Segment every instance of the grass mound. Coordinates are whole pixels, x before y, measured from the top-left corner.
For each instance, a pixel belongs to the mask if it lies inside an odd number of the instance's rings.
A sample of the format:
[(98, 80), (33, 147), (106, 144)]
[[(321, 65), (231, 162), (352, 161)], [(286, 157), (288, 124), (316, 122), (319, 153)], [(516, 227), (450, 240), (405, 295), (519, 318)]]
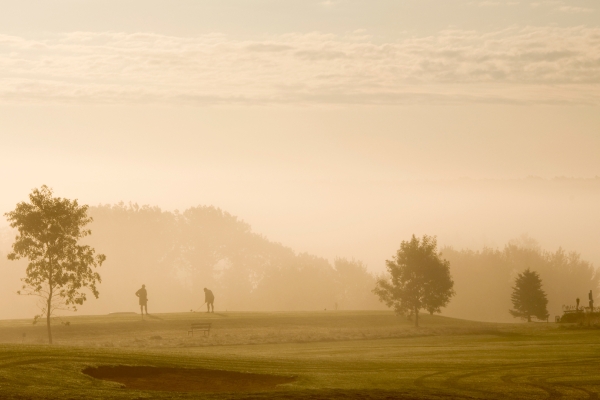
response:
[(297, 378), (273, 375), (204, 369), (174, 368), (143, 366), (102, 366), (85, 368), (82, 372), (94, 378), (121, 383), (127, 388), (141, 390), (148, 390), (182, 392), (250, 392), (276, 390), (278, 385), (293, 382)]
[[(414, 329), (413, 323), (405, 318), (397, 318), (392, 311), (346, 311), (340, 312), (254, 313), (176, 313), (145, 316), (124, 314), (93, 316), (69, 316), (69, 325), (54, 323), (54, 344), (88, 348), (114, 348), (169, 349), (239, 345), (306, 343), (454, 335), (477, 335), (488, 331), (497, 334), (509, 331), (523, 330), (524, 324), (506, 325), (459, 320), (437, 316), (423, 315), (421, 319), (422, 327)], [(30, 320), (0, 321), (0, 343), (47, 344), (47, 332), (45, 324), (32, 325)], [(190, 325), (197, 322), (212, 323), (210, 335), (189, 335)], [(537, 329), (556, 327), (556, 324), (535, 324)]]

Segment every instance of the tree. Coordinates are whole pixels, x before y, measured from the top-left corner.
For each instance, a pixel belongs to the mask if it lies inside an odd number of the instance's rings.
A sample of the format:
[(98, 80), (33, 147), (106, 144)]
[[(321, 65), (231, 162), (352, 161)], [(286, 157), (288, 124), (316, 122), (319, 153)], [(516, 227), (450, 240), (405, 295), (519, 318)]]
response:
[(34, 317), (34, 323), (45, 314), (46, 318), (49, 344), (52, 342), (50, 319), (54, 311), (61, 309), (77, 310), (77, 305), (82, 305), (86, 298), (85, 288), (89, 288), (97, 299), (99, 295), (96, 284), (101, 282), (100, 275), (92, 269), (100, 267), (106, 258), (104, 254), (95, 255), (95, 250), (87, 245), (79, 245), (78, 240), (91, 234), (91, 230), (83, 228), (93, 220), (87, 216), (88, 205), (79, 206), (77, 200), (71, 200), (54, 197), (51, 189), (44, 185), (39, 189), (34, 189), (29, 196), (30, 202), (19, 202), (14, 210), (5, 214), (12, 228), (16, 228), (18, 233), (12, 246), (12, 252), (8, 254), (9, 261), (24, 258), (29, 260), (20, 294), (37, 296), (41, 298), (41, 314)]
[(516, 278), (511, 297), (514, 309), (509, 311), (512, 316), (521, 318), (531, 322), (532, 315), (540, 320), (547, 320), (549, 314), (547, 310), (547, 305), (548, 301), (545, 293), (542, 289), (542, 282), (538, 273), (527, 269)]
[(451, 263), (455, 288), (460, 294), (452, 303), (453, 312), (457, 317), (487, 321), (498, 321), (514, 318), (506, 311), (513, 306), (510, 300), (516, 275), (515, 271), (521, 272), (528, 268), (539, 273), (543, 278), (543, 287), (548, 299), (548, 310), (551, 315), (552, 309), (559, 313), (561, 305), (572, 303), (576, 297), (592, 289), (596, 292), (600, 282), (600, 272), (589, 262), (581, 258), (578, 253), (564, 250), (560, 248), (554, 251), (546, 251), (530, 243), (525, 246), (511, 244), (498, 248), (485, 247), (476, 251), (465, 249), (460, 250), (447, 247), (442, 249), (444, 256)]
[(334, 261), (334, 282), (336, 290), (336, 302), (341, 309), (349, 310), (372, 309), (381, 307), (377, 297), (373, 294), (372, 289), (376, 281), (375, 276), (370, 273), (362, 262), (357, 260), (337, 257)]
[(441, 258), (441, 253), (437, 253), (437, 241), (435, 237), (424, 235), (422, 239), (418, 239), (413, 235), (410, 241), (403, 241), (392, 260), (385, 260), (389, 276), (379, 278), (373, 292), (389, 307), (393, 307), (397, 314), (404, 315), (407, 311), (415, 314), (415, 326), (418, 327), (419, 320), (418, 316), (419, 310), (426, 309), (431, 313), (440, 311), (450, 300), (455, 293), (453, 289), (454, 283), (450, 275), (449, 262)]

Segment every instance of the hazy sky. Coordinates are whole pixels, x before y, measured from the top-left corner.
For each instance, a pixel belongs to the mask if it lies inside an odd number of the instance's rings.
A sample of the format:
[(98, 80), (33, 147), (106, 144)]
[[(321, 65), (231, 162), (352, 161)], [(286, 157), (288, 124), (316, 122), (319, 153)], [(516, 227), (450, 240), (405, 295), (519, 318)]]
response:
[[(365, 260), (376, 271), (410, 232), (440, 235), (441, 243), (463, 245), (456, 234), (498, 243), (526, 232), (541, 235), (553, 227), (531, 221), (521, 225), (516, 215), (497, 237), (492, 219), (462, 224), (456, 211), (469, 194), (450, 194), (442, 189), (432, 192), (437, 202), (428, 203), (422, 193), (411, 200), (411, 191), (385, 188), (386, 182), (455, 180), (459, 178), (496, 179), (567, 176), (589, 178), (600, 175), (600, 4), (597, 0), (541, 1), (414, 0), (372, 1), (331, 0), (109, 1), (56, 0), (51, 2), (3, 0), (0, 16), (0, 156), (1, 212), (9, 211), (34, 188), (47, 183), (57, 194), (91, 204), (129, 201), (181, 209), (200, 204), (213, 204), (243, 218), (270, 239), (327, 257), (347, 255)], [(571, 250), (581, 250), (565, 230), (553, 231), (546, 244), (571, 243)], [(476, 208), (484, 215), (496, 213), (495, 204), (482, 197)], [(580, 214), (599, 216), (589, 198)], [(600, 233), (588, 229), (592, 236), (585, 248), (592, 248)], [(430, 218), (452, 215), (448, 221)], [(410, 224), (403, 217), (410, 209)], [(442, 199), (451, 196), (451, 207)]]

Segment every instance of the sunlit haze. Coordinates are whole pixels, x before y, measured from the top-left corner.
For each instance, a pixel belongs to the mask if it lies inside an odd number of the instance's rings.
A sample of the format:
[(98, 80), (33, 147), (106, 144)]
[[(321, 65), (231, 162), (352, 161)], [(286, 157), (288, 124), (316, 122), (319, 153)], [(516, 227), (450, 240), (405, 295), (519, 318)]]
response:
[[(172, 213), (198, 206), (214, 206), (248, 223), (253, 231), (272, 242), (333, 262), (337, 258), (361, 261), (371, 273), (382, 273), (401, 241), (426, 234), (437, 237), (440, 248), (481, 250), (485, 247), (501, 249), (513, 239), (532, 238), (546, 251), (574, 251), (597, 268), (600, 264), (600, 3), (596, 0), (545, 1), (421, 0), (325, 0), (95, 1), (57, 0), (51, 2), (4, 0), (0, 14), (0, 156), (1, 214), (11, 211), (35, 189), (47, 184), (56, 194), (92, 206), (126, 204), (150, 205)], [(17, 306), (0, 310), (0, 318), (29, 318), (36, 309), (30, 299), (16, 296), (24, 269), (5, 260), (15, 235), (2, 217), (0, 242), (2, 299)], [(116, 293), (107, 277), (118, 277), (109, 252), (96, 244), (107, 257), (100, 293)], [(115, 305), (102, 296), (81, 308), (89, 313), (113, 312)], [(463, 305), (451, 302), (444, 315), (470, 316)], [(158, 309), (171, 312), (181, 304), (165, 301)], [(140, 269), (134, 281), (131, 291), (145, 281)], [(513, 319), (506, 313), (488, 320)], [(231, 308), (245, 308), (232, 300)]]

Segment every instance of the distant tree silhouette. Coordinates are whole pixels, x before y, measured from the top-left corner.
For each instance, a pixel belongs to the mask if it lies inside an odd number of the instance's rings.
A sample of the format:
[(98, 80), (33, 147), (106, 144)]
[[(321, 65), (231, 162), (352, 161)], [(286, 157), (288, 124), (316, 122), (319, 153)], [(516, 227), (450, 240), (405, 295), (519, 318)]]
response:
[[(187, 290), (182, 290), (181, 280), (176, 279), (175, 268), (178, 264), (176, 249), (180, 231), (176, 219), (176, 214), (164, 211), (159, 208), (132, 203), (126, 204), (121, 202), (120, 204), (91, 206), (87, 212), (93, 218), (94, 234), (86, 238), (86, 243), (96, 248), (102, 248), (103, 252), (110, 255), (110, 264), (103, 268), (102, 277), (104, 282), (110, 282), (110, 285), (104, 285), (102, 305), (95, 305), (94, 312), (119, 310), (126, 304), (131, 304), (132, 283), (142, 281), (148, 288), (152, 288), (152, 299), (170, 299)], [(152, 303), (153, 312), (157, 312), (165, 305), (164, 301)]]
[(545, 292), (542, 289), (542, 282), (538, 273), (527, 269), (516, 278), (511, 299), (513, 304), (514, 310), (508, 310), (513, 317), (519, 317), (530, 322), (532, 315), (540, 320), (546, 320), (549, 315), (547, 309), (547, 300)]
[(397, 314), (405, 314), (411, 311), (415, 316), (415, 326), (418, 327), (419, 321), (419, 310), (425, 309), (432, 313), (437, 312), (446, 305), (454, 294), (453, 287), (454, 283), (450, 275), (449, 262), (441, 258), (441, 254), (437, 252), (437, 242), (435, 237), (424, 235), (422, 239), (418, 239), (413, 235), (410, 241), (403, 241), (394, 258), (386, 261), (389, 277), (380, 277), (373, 292), (389, 307), (393, 307)]
[(376, 296), (371, 292), (376, 282), (375, 276), (368, 272), (366, 266), (360, 260), (348, 259), (339, 257), (334, 260), (334, 277), (336, 296), (335, 304), (342, 309), (348, 310), (353, 309), (372, 309), (381, 307)]
[(96, 285), (100, 280), (100, 275), (91, 268), (101, 266), (106, 257), (102, 254), (94, 256), (95, 250), (87, 245), (79, 245), (78, 240), (91, 234), (90, 229), (82, 229), (93, 220), (87, 216), (87, 205), (79, 206), (77, 201), (54, 197), (51, 189), (44, 185), (39, 189), (34, 189), (29, 196), (30, 202), (19, 202), (14, 211), (5, 214), (12, 227), (17, 229), (18, 233), (12, 246), (12, 252), (8, 254), (8, 259), (13, 260), (24, 258), (29, 260), (23, 287), (19, 294), (38, 296), (42, 298), (42, 313), (36, 316), (34, 322), (45, 314), (46, 318), (49, 343), (52, 343), (50, 317), (56, 309), (69, 309), (74, 310), (86, 300), (86, 294), (81, 289), (88, 287), (95, 297), (99, 295)]
[(506, 311), (512, 307), (511, 296), (515, 278), (514, 271), (523, 271), (528, 268), (539, 273), (543, 278), (543, 286), (548, 298), (548, 310), (550, 314), (560, 314), (562, 304), (572, 304), (576, 297), (591, 290), (599, 290), (600, 274), (591, 262), (584, 260), (579, 253), (559, 248), (554, 251), (543, 250), (538, 246), (525, 243), (512, 243), (498, 248), (485, 247), (477, 251), (466, 249), (459, 250), (448, 247), (442, 249), (444, 256), (452, 264), (452, 273), (458, 295), (452, 301), (452, 313), (458, 317), (486, 321), (508, 321), (513, 317)]
[(153, 307), (183, 308), (196, 301), (204, 286), (216, 292), (222, 309), (270, 310), (320, 310), (333, 307), (336, 301), (342, 309), (380, 309), (384, 307), (372, 292), (376, 278), (358, 261), (335, 261), (335, 267), (328, 260), (305, 253), (298, 253), (279, 243), (273, 242), (254, 232), (246, 222), (218, 208), (211, 206), (196, 206), (180, 212), (164, 211), (157, 207), (121, 204), (90, 207), (89, 213), (94, 219), (94, 235), (85, 242), (110, 254), (111, 263), (102, 273), (103, 280), (112, 282), (105, 290), (112, 294), (105, 297), (102, 307), (120, 308), (128, 300), (125, 294), (130, 292), (130, 283), (142, 276), (147, 287), (152, 287), (153, 298), (169, 299)]

